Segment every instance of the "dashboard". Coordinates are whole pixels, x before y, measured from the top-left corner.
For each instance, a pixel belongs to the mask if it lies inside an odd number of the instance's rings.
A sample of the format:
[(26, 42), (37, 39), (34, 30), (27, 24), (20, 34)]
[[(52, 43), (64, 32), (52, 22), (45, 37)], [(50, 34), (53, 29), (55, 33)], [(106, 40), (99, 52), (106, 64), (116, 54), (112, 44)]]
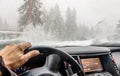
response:
[[(73, 55), (74, 60), (75, 58), (77, 62), (81, 65), (82, 65), (84, 72), (86, 76), (120, 76), (118, 68), (116, 64), (113, 60), (113, 57), (110, 49), (106, 47), (100, 47), (92, 46), (88, 46), (76, 47), (72, 46), (74, 47), (58, 47), (57, 49), (68, 52), (72, 57)], [(72, 71), (75, 72), (74, 67), (72, 67)]]
[[(85, 74), (85, 76), (120, 76), (119, 72), (117, 71), (119, 71), (117, 66), (116, 63), (114, 63), (112, 54), (111, 53), (110, 49), (103, 47), (99, 47), (88, 46), (84, 47), (53, 47), (60, 50), (65, 51), (71, 55), (79, 64), (80, 65), (81, 65), (83, 70)], [(31, 64), (27, 63), (21, 67), (13, 71), (16, 72), (18, 74), (22, 73), (33, 68), (40, 67), (44, 65), (45, 63), (45, 58), (47, 58), (42, 55), (38, 56), (40, 57), (34, 58), (32, 58), (36, 60), (39, 59), (39, 62), (32, 62), (30, 61), (34, 61), (33, 60), (29, 61), (29, 62), (33, 63)], [(70, 63), (64, 62), (62, 67), (60, 69), (60, 73), (63, 73), (64, 76), (68, 74), (68, 75), (72, 75), (77, 73), (74, 67), (69, 64)], [(66, 71), (63, 71), (64, 70)]]
[[(79, 64), (80, 65), (81, 65), (83, 70), (85, 74), (85, 76), (120, 76), (120, 57), (119, 59), (120, 55), (120, 47), (110, 47), (88, 46), (71, 46), (67, 47), (68, 46), (64, 47), (51, 47), (62, 51), (64, 51), (71, 55)], [(14, 70), (13, 71), (19, 75), (20, 74), (28, 70), (32, 70), (31, 69), (44, 66), (46, 58), (45, 56), (41, 54), (42, 55), (36, 56), (38, 57), (33, 58), (24, 65), (19, 68), (18, 68)], [(62, 74), (65, 76), (68, 74), (70, 75), (75, 74), (77, 73), (74, 67), (69, 64), (70, 63), (64, 62), (61, 67), (60, 69), (60, 73), (64, 73)], [(37, 62), (33, 60), (38, 60), (38, 62)]]

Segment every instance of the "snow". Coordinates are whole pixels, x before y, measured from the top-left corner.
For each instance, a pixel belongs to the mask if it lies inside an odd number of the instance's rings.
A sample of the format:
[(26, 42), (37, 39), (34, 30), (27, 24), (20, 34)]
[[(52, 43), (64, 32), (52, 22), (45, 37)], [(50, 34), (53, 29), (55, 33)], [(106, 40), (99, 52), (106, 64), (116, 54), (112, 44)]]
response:
[(81, 41), (66, 41), (62, 42), (50, 43), (52, 44), (58, 46), (56, 45), (61, 46), (88, 46), (92, 44), (93, 42), (93, 40), (85, 40)]
[[(89, 40), (79, 41), (62, 41), (64, 42), (56, 41), (44, 41), (44, 43), (41, 39), (41, 42), (30, 43), (35, 46), (39, 45), (42, 46), (88, 46), (92, 44), (93, 44), (93, 40)], [(8, 44), (13, 43), (26, 42), (24, 41), (19, 39), (15, 39), (9, 40), (10, 39), (6, 40), (0, 40), (0, 44)]]

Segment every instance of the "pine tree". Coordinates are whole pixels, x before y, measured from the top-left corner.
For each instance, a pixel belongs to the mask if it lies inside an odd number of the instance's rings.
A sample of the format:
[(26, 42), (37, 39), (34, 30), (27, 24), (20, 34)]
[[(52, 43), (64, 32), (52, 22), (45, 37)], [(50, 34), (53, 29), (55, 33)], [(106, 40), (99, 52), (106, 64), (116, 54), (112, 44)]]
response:
[(85, 25), (79, 25), (77, 35), (78, 33), (78, 39), (81, 40), (86, 40), (91, 39), (95, 36), (94, 35), (95, 32), (93, 27), (89, 27)]
[(0, 18), (0, 31), (3, 25), (1, 17)]
[(66, 16), (66, 20), (65, 24), (66, 28), (66, 39), (69, 40), (75, 40), (76, 38), (77, 26), (76, 19), (76, 15), (75, 8), (72, 12), (70, 8), (68, 8), (67, 11)]
[(8, 24), (7, 20), (4, 20), (3, 27), (4, 30), (10, 30)]
[(19, 21), (19, 26), (23, 28), (30, 24), (31, 23), (33, 23), (31, 24), (35, 26), (41, 24), (42, 24), (41, 16), (41, 12), (40, 7), (41, 9), (41, 4), (40, 0), (24, 0), (24, 4), (18, 9), (20, 16), (19, 20), (18, 23)]
[(0, 30), (3, 30), (4, 24), (3, 20), (0, 16)]
[(111, 38), (115, 40), (120, 40), (120, 20), (119, 20), (116, 26), (115, 33), (115, 35)]
[(119, 34), (120, 32), (120, 21), (118, 21), (117, 27), (118, 29)]
[[(112, 25), (114, 24), (111, 24), (109, 20), (105, 19), (103, 20), (101, 20), (101, 21), (97, 23), (96, 28), (96, 39), (100, 39), (98, 40), (103, 39), (109, 40), (115, 33), (115, 26)], [(110, 28), (111, 27), (113, 28)], [(111, 29), (108, 29), (109, 28)]]
[(58, 39), (63, 40), (63, 35), (64, 37), (63, 33), (64, 35), (64, 21), (60, 11), (60, 9), (58, 5), (56, 5), (55, 8), (53, 8), (50, 10), (48, 23), (49, 23), (48, 28), (49, 26), (49, 31), (53, 33)]
[(49, 32), (49, 31), (51, 20), (51, 15), (49, 15), (49, 12), (44, 8), (42, 16), (42, 18), (44, 29), (48, 34)]

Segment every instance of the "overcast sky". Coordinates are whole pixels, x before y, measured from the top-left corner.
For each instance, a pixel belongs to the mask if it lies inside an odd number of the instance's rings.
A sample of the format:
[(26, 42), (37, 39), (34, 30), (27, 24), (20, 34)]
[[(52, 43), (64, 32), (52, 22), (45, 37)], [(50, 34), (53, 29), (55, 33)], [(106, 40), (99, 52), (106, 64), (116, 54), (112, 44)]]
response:
[[(49, 9), (49, 8), (53, 7), (56, 3), (60, 5), (60, 8), (63, 16), (65, 16), (66, 9), (69, 7), (71, 8), (75, 8), (77, 12), (77, 23), (80, 24), (80, 23), (84, 24), (84, 23), (88, 25), (94, 25), (98, 22), (103, 19), (110, 19), (111, 21), (115, 21), (119, 19), (120, 19), (120, 0), (40, 0), (43, 2), (43, 6)], [(2, 19), (6, 19), (10, 25), (18, 25), (17, 22), (19, 14), (18, 13), (18, 9), (23, 2), (23, 0), (0, 0), (0, 17), (2, 17)]]

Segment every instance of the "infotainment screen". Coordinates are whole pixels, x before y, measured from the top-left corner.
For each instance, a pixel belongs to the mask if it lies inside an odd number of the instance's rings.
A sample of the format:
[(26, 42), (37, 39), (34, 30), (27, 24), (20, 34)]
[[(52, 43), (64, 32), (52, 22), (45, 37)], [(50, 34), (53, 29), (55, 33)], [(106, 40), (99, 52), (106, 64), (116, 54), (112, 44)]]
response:
[(85, 72), (88, 73), (86, 72), (91, 72), (102, 71), (103, 69), (103, 67), (102, 66), (99, 58), (84, 58), (86, 59), (81, 59), (82, 64)]

